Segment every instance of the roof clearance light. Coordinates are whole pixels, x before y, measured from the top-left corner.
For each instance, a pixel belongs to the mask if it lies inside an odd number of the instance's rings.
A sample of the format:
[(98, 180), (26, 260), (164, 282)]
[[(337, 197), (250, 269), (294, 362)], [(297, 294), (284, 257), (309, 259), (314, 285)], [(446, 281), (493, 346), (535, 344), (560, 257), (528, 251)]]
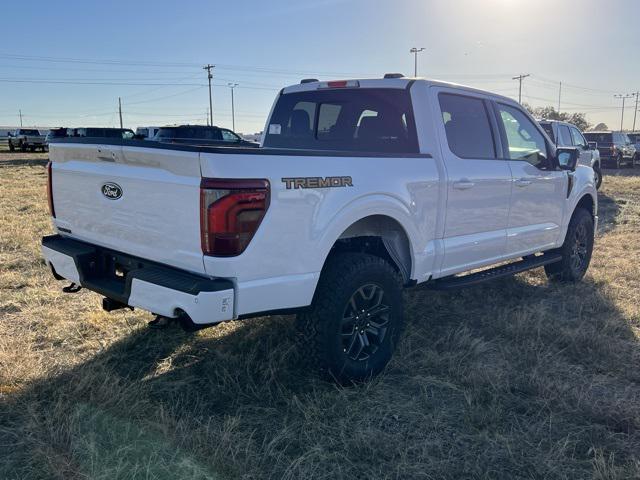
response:
[(356, 88), (360, 86), (358, 80), (341, 80), (337, 81), (320, 82), (317, 89), (338, 88)]

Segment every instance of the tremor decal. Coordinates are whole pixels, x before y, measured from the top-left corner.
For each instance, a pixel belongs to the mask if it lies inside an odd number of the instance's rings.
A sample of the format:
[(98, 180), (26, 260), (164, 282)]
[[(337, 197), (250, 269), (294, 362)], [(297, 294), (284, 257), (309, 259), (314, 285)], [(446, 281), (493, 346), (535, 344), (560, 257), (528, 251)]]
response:
[(337, 176), (335, 177), (288, 177), (280, 179), (285, 183), (286, 189), (313, 188), (349, 187), (353, 187), (352, 176)]

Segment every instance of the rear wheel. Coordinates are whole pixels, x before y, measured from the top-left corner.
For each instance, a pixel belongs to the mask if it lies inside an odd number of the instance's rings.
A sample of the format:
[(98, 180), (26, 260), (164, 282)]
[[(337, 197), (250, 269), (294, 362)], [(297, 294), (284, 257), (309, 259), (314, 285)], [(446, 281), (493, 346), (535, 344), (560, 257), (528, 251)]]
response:
[(363, 381), (381, 372), (390, 359), (400, 336), (403, 317), (402, 280), (397, 271), (384, 259), (372, 255), (357, 253), (346, 253), (333, 256), (323, 270), (312, 306), (306, 311), (298, 315), (297, 324), (303, 335), (303, 353), (313, 366), (341, 382)]
[(30, 146), (29, 149), (31, 152), (35, 152), (36, 148), (35, 146)]
[(21, 152), (26, 152), (27, 148), (27, 147), (24, 143), (20, 143), (20, 148)]
[(564, 243), (558, 251), (563, 257), (560, 261), (545, 266), (545, 271), (548, 278), (552, 280), (569, 281), (578, 281), (582, 279), (588, 268), (592, 254), (594, 238), (594, 225), (592, 216), (587, 210), (580, 208), (575, 211), (568, 228)]

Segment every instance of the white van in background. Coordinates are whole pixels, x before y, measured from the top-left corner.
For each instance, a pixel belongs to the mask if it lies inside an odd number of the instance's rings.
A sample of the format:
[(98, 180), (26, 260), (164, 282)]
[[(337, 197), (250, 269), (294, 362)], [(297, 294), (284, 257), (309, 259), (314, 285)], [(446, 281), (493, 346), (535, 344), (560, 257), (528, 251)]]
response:
[(140, 135), (138, 136), (144, 137), (145, 140), (149, 140), (153, 138), (156, 134), (160, 128), (161, 127), (155, 126), (150, 126), (146, 127), (138, 127), (136, 130), (136, 135)]

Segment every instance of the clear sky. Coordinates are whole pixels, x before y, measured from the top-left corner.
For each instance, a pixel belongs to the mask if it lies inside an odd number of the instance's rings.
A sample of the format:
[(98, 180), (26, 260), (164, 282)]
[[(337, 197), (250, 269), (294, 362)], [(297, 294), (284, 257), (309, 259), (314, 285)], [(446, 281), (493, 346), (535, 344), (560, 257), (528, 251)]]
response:
[[(19, 108), (23, 111), (25, 125), (56, 126), (117, 126), (117, 98), (122, 96), (124, 127), (181, 123), (205, 123), (208, 101), (204, 63), (214, 63), (214, 124), (231, 127), (231, 100), (228, 82), (239, 83), (235, 91), (236, 131), (248, 133), (261, 131), (277, 90), (308, 76), (321, 79), (377, 77), (388, 71), (413, 75), (412, 47), (426, 47), (419, 57), (419, 75), (475, 86), (517, 98), (518, 84), (510, 78), (521, 73), (532, 75), (523, 82), (523, 100), (535, 106), (557, 105), (559, 81), (563, 81), (561, 110), (586, 112), (591, 123), (605, 122), (612, 128), (619, 128), (621, 102), (612, 95), (640, 91), (640, 0), (330, 0), (130, 1), (53, 1), (3, 2), (0, 35), (0, 125), (17, 125)], [(625, 128), (631, 128), (635, 99), (630, 98), (625, 111)]]

